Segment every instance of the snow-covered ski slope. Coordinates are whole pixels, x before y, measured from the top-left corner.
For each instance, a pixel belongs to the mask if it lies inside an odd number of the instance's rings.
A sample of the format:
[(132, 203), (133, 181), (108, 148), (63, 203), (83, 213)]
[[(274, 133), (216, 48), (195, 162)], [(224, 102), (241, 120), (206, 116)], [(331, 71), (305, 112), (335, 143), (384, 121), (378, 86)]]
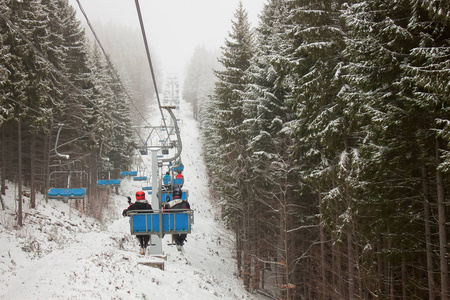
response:
[[(141, 183), (126, 179), (122, 180), (119, 196), (113, 195), (113, 204), (103, 225), (81, 214), (69, 205), (58, 200), (50, 200), (47, 205), (40, 194), (38, 198), (38, 207), (34, 210), (28, 209), (28, 202), (25, 202), (24, 227), (16, 230), (12, 228), (15, 224), (13, 195), (15, 188), (13, 183), (9, 183), (5, 200), (8, 210), (0, 212), (0, 299), (175, 299), (193, 299), (197, 300), (224, 299), (262, 299), (261, 296), (248, 294), (244, 289), (241, 282), (235, 275), (235, 261), (232, 254), (233, 244), (232, 233), (224, 229), (218, 218), (218, 213), (210, 202), (204, 163), (201, 151), (201, 140), (198, 129), (192, 115), (190, 105), (181, 100), (181, 109), (175, 111), (176, 116), (181, 119), (180, 126), (183, 145), (182, 160), (185, 167), (185, 183), (184, 188), (189, 190), (189, 199), (191, 206), (195, 211), (195, 223), (184, 247), (185, 254), (178, 251), (175, 246), (168, 246), (172, 238), (167, 234), (162, 241), (163, 252), (167, 257), (164, 270), (147, 266), (140, 263), (159, 259), (149, 256), (140, 256), (137, 238), (130, 235), (128, 218), (122, 217), (121, 211), (128, 206), (126, 196), (134, 197), (135, 192), (141, 187)], [(144, 164), (147, 157), (143, 156)]]

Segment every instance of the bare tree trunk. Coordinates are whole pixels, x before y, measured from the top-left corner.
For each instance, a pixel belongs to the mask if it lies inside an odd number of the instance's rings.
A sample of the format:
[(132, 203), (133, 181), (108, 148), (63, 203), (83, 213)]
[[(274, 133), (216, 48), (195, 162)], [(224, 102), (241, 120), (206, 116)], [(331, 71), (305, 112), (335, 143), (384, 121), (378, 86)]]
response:
[(333, 247), (336, 249), (336, 273), (338, 284), (338, 289), (339, 295), (341, 299), (345, 298), (347, 288), (346, 287), (343, 274), (344, 274), (342, 262), (343, 258), (342, 257), (342, 252), (343, 246), (339, 243), (335, 243), (337, 244)]
[(46, 197), (45, 198), (47, 204), (48, 202), (48, 198), (47, 194), (50, 188), (50, 164), (51, 166), (50, 157), (51, 156), (50, 154), (52, 134), (52, 127), (53, 121), (49, 122), (49, 135), (47, 139), (46, 140), (46, 153), (45, 157), (46, 163), (45, 171), (46, 169), (45, 180), (45, 192)]
[(254, 247), (253, 252), (255, 258), (253, 260), (254, 270), (252, 274), (252, 291), (256, 291), (260, 289), (261, 281), (261, 273), (264, 267), (263, 263), (260, 260), (261, 257), (263, 257), (263, 248), (262, 250), (261, 245), (260, 241), (262, 240), (258, 237), (263, 237), (263, 234), (260, 234), (260, 227), (255, 225), (254, 225), (252, 229), (252, 231), (255, 233), (251, 235), (255, 238), (253, 238), (253, 243)]
[(407, 299), (407, 292), (406, 288), (407, 282), (407, 275), (406, 266), (405, 257), (402, 257), (401, 269), (401, 273), (402, 291), (402, 299)]
[(4, 156), (5, 150), (5, 143), (4, 126), (0, 126), (2, 135), (1, 138), (1, 171), (0, 178), (1, 176), (0, 189), (0, 199), (2, 210), (5, 210), (5, 206), (1, 195), (5, 195), (6, 191), (5, 188), (6, 184), (5, 173), (6, 175), (5, 166), (5, 154)]
[(335, 299), (339, 299), (338, 297), (342, 296), (342, 280), (341, 271), (342, 273), (341, 266), (341, 261), (340, 248), (338, 243), (332, 243), (331, 247), (332, 255), (332, 264), (331, 268), (332, 272), (332, 283), (334, 287), (334, 293), (330, 294), (330, 298)]
[[(320, 214), (321, 216), (319, 220), (319, 227), (320, 249), (320, 259), (321, 277), (322, 293), (319, 294), (319, 299), (328, 299), (328, 295), (326, 285), (327, 287), (326, 274), (326, 263), (325, 256), (326, 258), (325, 242), (326, 242), (325, 238), (325, 234), (323, 226), (323, 219), (322, 214)], [(319, 207), (322, 207), (322, 202), (321, 191), (319, 187), (319, 194), (318, 192), (319, 202)]]
[[(392, 263), (389, 259), (388, 261), (385, 265), (385, 276), (387, 284), (387, 295), (389, 295), (389, 299), (393, 300), (395, 299), (394, 294), (394, 280)], [(389, 225), (388, 224), (387, 233), (387, 238), (386, 245), (384, 249), (390, 250), (392, 249), (392, 245), (391, 234)]]
[[(362, 280), (363, 280), (361, 270), (362, 272), (362, 268), (359, 266), (360, 250), (358, 247), (358, 242), (354, 242), (354, 256), (355, 260), (354, 261), (356, 273), (355, 275), (357, 279), (357, 283), (358, 283), (356, 288), (357, 290), (358, 299), (364, 299), (363, 294), (362, 285), (363, 287)], [(357, 231), (357, 229), (353, 229), (356, 233)]]
[(19, 226), (23, 226), (23, 218), (22, 213), (23, 209), (22, 206), (22, 148), (21, 143), (22, 145), (21, 130), (21, 121), (19, 118), (18, 125), (18, 186), (19, 184), (18, 193), (18, 224)]
[[(1, 194), (4, 195), (6, 194), (6, 154), (5, 156), (6, 151), (6, 147), (5, 130), (5, 125), (4, 123), (2, 127), (1, 125), (2, 136), (1, 141), (2, 139), (1, 147), (2, 159), (1, 178)], [(2, 203), (2, 207), (4, 210), (3, 201)]]
[[(384, 276), (384, 262), (380, 255), (378, 255), (377, 258), (378, 265), (377, 266), (378, 275), (377, 290), (377, 294), (378, 298), (382, 298), (382, 296), (385, 292), (384, 291), (384, 286), (385, 286), (383, 282)], [(377, 247), (377, 252), (380, 253), (383, 248), (384, 242), (382, 237), (380, 237)]]
[(36, 191), (35, 182), (36, 170), (35, 172), (36, 166), (36, 135), (32, 134), (31, 140), (30, 153), (31, 156), (30, 161), (31, 172), (30, 173), (31, 177), (30, 190), (30, 207), (35, 209), (36, 205)]
[(290, 255), (289, 250), (288, 237), (287, 233), (288, 227), (288, 220), (287, 201), (286, 197), (284, 193), (281, 193), (281, 202), (283, 206), (283, 237), (285, 260), (284, 271), (285, 269), (284, 275), (284, 279), (283, 281), (286, 286), (286, 300), (290, 300), (291, 298), (291, 294), (289, 286), (289, 274), (290, 270), (289, 265), (289, 261)]
[(241, 277), (242, 277), (242, 270), (243, 266), (242, 261), (242, 249), (241, 230), (242, 226), (239, 226), (238, 224), (238, 228), (236, 230), (236, 256), (237, 262), (238, 276)]
[(356, 299), (355, 290), (355, 275), (354, 260), (355, 262), (354, 253), (354, 249), (352, 231), (351, 233), (350, 227), (347, 233), (347, 248), (348, 254), (347, 252), (348, 260), (348, 286), (349, 300), (354, 300)]
[(264, 264), (261, 270), (260, 282), (260, 286), (259, 288), (263, 290), (265, 289), (265, 271), (266, 269), (265, 264)]
[(436, 174), (438, 211), (439, 233), (440, 259), (440, 265), (441, 287), (441, 300), (448, 300), (448, 267), (446, 245), (447, 247), (446, 226), (446, 216), (445, 197), (443, 179), (441, 171), (438, 168), (441, 162), (439, 152), (441, 148), (440, 141), (438, 137), (436, 140)]
[(429, 193), (428, 186), (426, 179), (426, 168), (424, 164), (422, 167), (422, 176), (423, 196), (424, 194), (423, 201), (424, 208), (425, 230), (426, 248), (427, 266), (428, 288), (429, 297), (427, 298), (430, 300), (435, 300), (436, 297), (435, 292), (435, 285), (433, 271), (433, 251), (431, 235), (430, 216), (430, 207), (429, 203), (428, 198)]
[(243, 236), (243, 281), (244, 285), (247, 290), (250, 288), (250, 276), (251, 272), (250, 265), (250, 254), (249, 256), (250, 248), (248, 232), (249, 232), (248, 215), (247, 217), (248, 212), (246, 210), (243, 215), (244, 220), (243, 221), (243, 231), (244, 229)]

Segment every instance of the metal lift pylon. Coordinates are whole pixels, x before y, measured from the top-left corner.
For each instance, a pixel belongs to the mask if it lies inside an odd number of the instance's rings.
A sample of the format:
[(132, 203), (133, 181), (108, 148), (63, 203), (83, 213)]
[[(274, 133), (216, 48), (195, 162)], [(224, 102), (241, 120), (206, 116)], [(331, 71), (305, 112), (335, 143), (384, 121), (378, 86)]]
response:
[[(158, 156), (157, 153), (159, 149), (151, 149), (152, 157), (152, 187), (155, 189), (152, 193), (152, 207), (158, 209), (160, 215), (159, 220), (159, 226), (160, 232), (158, 235), (154, 234), (151, 237), (150, 254), (155, 255), (162, 255), (162, 220), (161, 209), (160, 209), (162, 201), (161, 197), (163, 192), (157, 193), (155, 187), (159, 187), (159, 191), (162, 191), (161, 187), (161, 183), (160, 179), (158, 185), (158, 168), (162, 168), (162, 163), (172, 161), (177, 159), (181, 154), (182, 146), (180, 134), (178, 126), (176, 120), (176, 118), (172, 111), (176, 107), (172, 106), (163, 106), (162, 108), (166, 109), (169, 113), (173, 121), (174, 119), (174, 127), (177, 138), (176, 148), (175, 155), (171, 158), (169, 158), (158, 160)], [(168, 139), (169, 137), (169, 131), (168, 133)]]
[[(152, 234), (151, 236), (150, 253), (150, 254), (155, 255), (163, 255), (162, 248), (162, 235)], [(152, 187), (158, 187), (158, 170), (159, 164), (157, 155), (158, 149), (151, 149), (152, 159)], [(158, 208), (158, 211), (160, 211), (159, 206), (160, 208), (160, 200), (157, 192), (156, 194), (156, 189), (152, 193), (152, 198), (151, 203), (153, 208)], [(160, 228), (162, 228), (162, 219), (160, 216), (159, 220), (160, 224)]]
[(169, 158), (158, 159), (158, 151), (162, 149), (166, 145), (160, 146), (147, 146), (151, 152), (151, 156), (152, 166), (151, 170), (152, 178), (152, 193), (151, 204), (155, 213), (159, 214), (158, 222), (159, 220), (159, 232), (155, 232), (151, 234), (151, 243), (149, 247), (149, 251), (151, 255), (163, 255), (162, 246), (163, 229), (162, 206), (162, 192), (158, 193), (156, 192), (157, 190), (162, 191), (161, 180), (158, 180), (158, 168), (162, 168), (163, 162), (169, 162), (177, 160), (181, 156), (182, 146), (180, 134), (177, 122), (176, 123), (176, 118), (172, 111), (176, 107), (172, 106), (163, 106), (162, 108), (166, 109), (169, 113), (171, 117), (174, 122), (174, 126), (175, 132), (177, 136), (177, 142), (175, 143), (176, 149), (174, 156)]

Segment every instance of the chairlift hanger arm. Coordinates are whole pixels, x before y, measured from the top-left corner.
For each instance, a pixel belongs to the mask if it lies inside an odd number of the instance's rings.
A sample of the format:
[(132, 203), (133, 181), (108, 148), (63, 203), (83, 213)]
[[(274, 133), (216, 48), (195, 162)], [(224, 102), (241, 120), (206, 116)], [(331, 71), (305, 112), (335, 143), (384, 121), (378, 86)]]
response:
[(57, 135), (56, 141), (55, 144), (55, 153), (56, 153), (58, 157), (66, 159), (66, 160), (69, 159), (70, 156), (66, 154), (60, 154), (57, 149), (58, 142), (60, 133), (62, 128), (65, 125), (63, 124), (58, 124), (59, 128)]
[(177, 150), (174, 156), (170, 158), (163, 159), (160, 161), (164, 162), (168, 162), (177, 160), (180, 157), (182, 149), (182, 144), (181, 139), (180, 132), (176, 118), (172, 110), (173, 109), (177, 107), (173, 106), (163, 106), (162, 108), (166, 109), (169, 113), (173, 121), (174, 126), (176, 135), (177, 137), (177, 143), (176, 141)]
[(102, 154), (103, 140), (100, 147), (100, 153), (99, 155), (102, 160), (109, 162), (109, 158), (107, 157), (102, 157)]

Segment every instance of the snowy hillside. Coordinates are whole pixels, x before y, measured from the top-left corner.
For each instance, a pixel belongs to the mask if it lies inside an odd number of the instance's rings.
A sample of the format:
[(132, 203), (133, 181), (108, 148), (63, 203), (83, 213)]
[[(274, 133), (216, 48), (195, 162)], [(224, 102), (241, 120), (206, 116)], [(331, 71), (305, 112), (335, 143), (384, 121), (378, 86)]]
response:
[(189, 190), (189, 200), (195, 212), (195, 223), (184, 247), (185, 254), (178, 252), (175, 246), (169, 246), (170, 236), (166, 235), (162, 242), (163, 250), (167, 257), (165, 271), (144, 265), (139, 262), (162, 261), (158, 258), (138, 255), (139, 248), (137, 239), (130, 235), (128, 218), (122, 217), (121, 211), (128, 206), (126, 196), (133, 196), (141, 187), (140, 183), (129, 180), (122, 180), (119, 196), (114, 195), (113, 204), (103, 225), (82, 214), (67, 204), (53, 199), (46, 204), (42, 195), (38, 196), (38, 207), (34, 210), (28, 209), (28, 202), (25, 203), (24, 226), (16, 230), (13, 212), (15, 208), (13, 198), (15, 188), (13, 183), (8, 183), (7, 195), (4, 199), (8, 209), (0, 212), (0, 299), (203, 299), (262, 299), (246, 293), (240, 281), (235, 276), (235, 263), (232, 253), (233, 245), (232, 234), (223, 228), (218, 220), (216, 211), (208, 199), (208, 190), (201, 150), (201, 141), (195, 121), (192, 119), (189, 105), (181, 102), (181, 111), (174, 111), (181, 120), (181, 131), (183, 146), (182, 158), (185, 168), (185, 188)]

